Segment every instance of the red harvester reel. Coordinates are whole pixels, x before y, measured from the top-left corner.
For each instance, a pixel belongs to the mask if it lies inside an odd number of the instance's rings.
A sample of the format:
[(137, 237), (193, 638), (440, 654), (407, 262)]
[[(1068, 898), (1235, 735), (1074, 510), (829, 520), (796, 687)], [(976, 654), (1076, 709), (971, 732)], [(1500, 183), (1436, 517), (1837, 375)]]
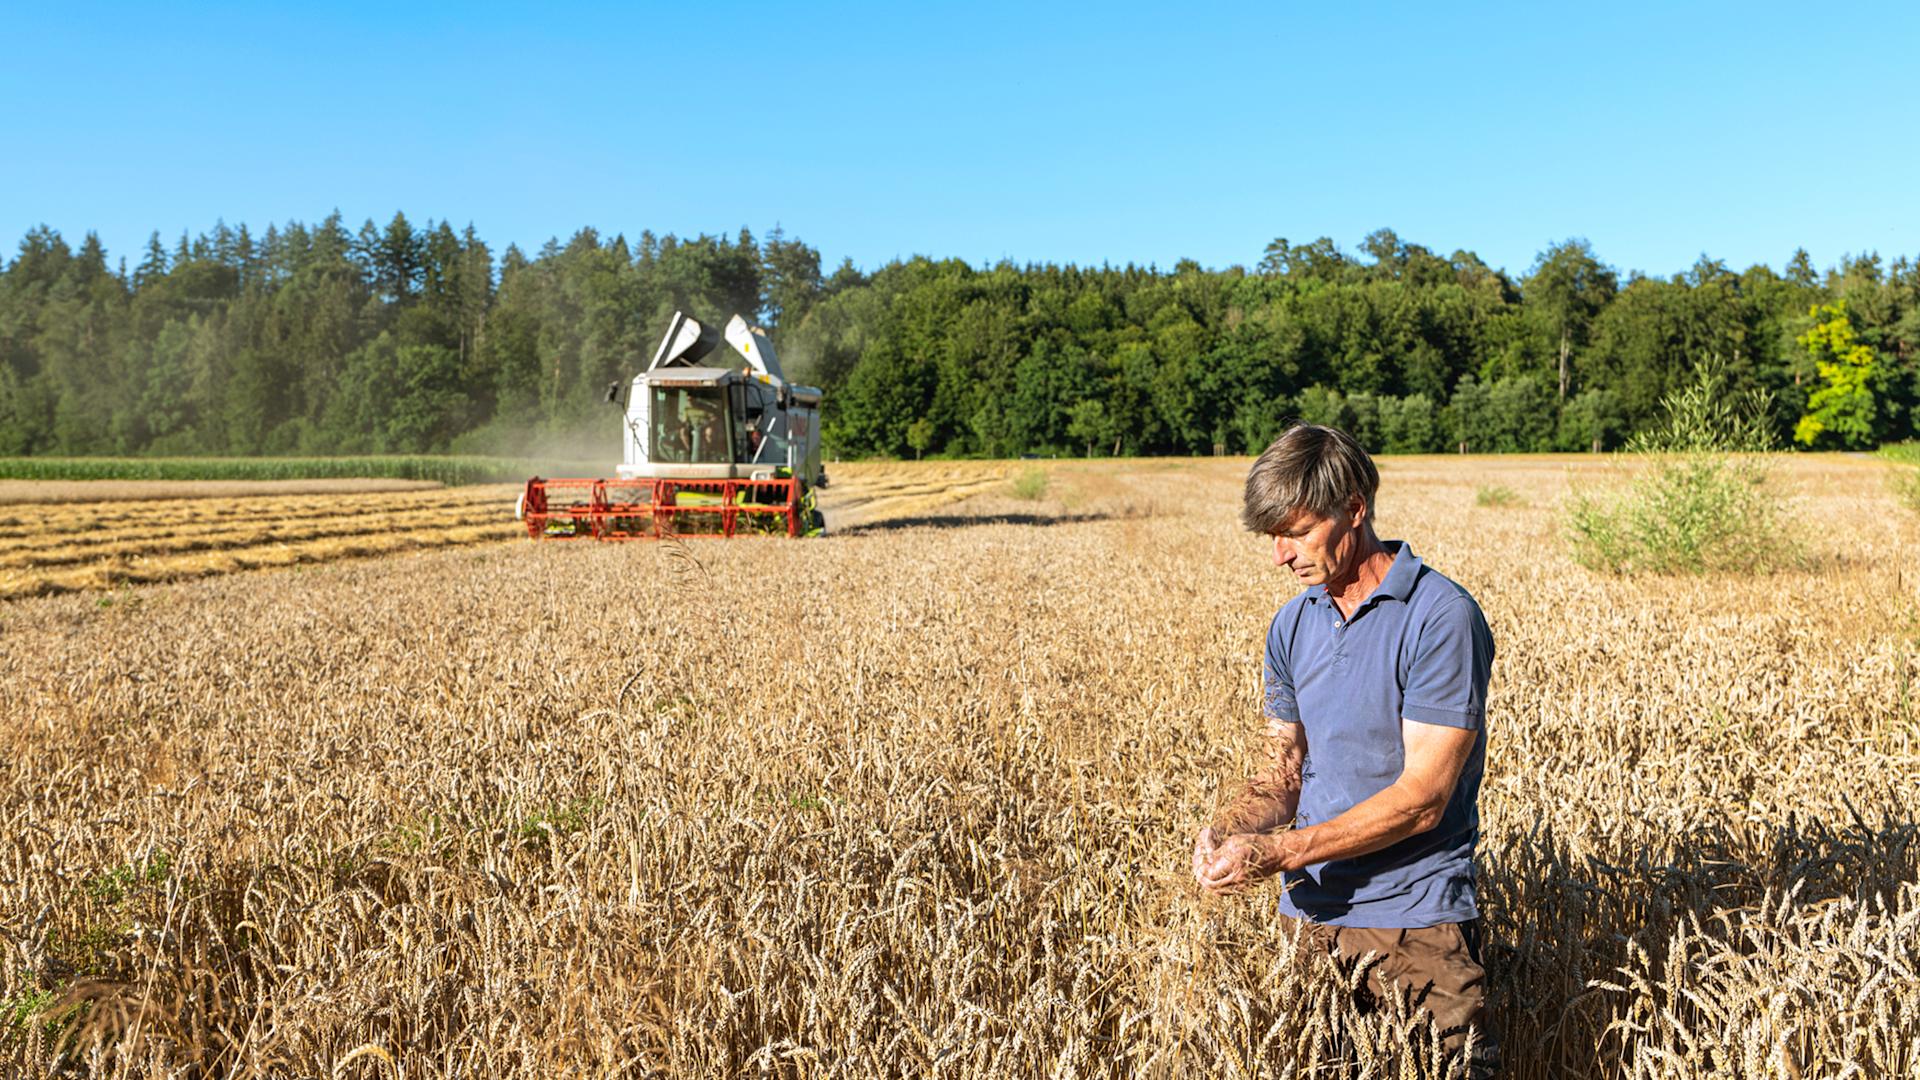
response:
[(811, 507), (803, 504), (800, 482), (792, 478), (756, 480), (722, 479), (530, 479), (515, 515), (523, 518), (532, 539), (568, 539), (629, 540), (695, 536), (780, 535), (797, 538), (805, 533)]

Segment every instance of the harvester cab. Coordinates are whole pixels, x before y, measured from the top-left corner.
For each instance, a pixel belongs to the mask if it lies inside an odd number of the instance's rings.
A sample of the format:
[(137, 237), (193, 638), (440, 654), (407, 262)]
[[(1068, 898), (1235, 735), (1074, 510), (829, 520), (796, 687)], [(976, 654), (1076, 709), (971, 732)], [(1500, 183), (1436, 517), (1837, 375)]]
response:
[(625, 387), (610, 386), (608, 400), (624, 405), (624, 454), (615, 479), (532, 479), (517, 510), (532, 537), (621, 539), (755, 534), (814, 535), (825, 529), (813, 495), (828, 482), (820, 461), (819, 424), (820, 390), (787, 382), (776, 351), (765, 333), (735, 314), (721, 333), (677, 311), (649, 366)]

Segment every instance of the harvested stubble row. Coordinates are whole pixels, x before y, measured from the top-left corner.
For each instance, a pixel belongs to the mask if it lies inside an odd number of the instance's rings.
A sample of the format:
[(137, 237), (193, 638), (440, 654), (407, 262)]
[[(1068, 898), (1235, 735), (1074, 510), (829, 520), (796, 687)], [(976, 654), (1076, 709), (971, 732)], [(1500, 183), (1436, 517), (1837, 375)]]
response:
[(388, 493), (255, 497), (242, 500), (195, 497), (127, 503), (84, 504), (60, 503), (29, 509), (17, 504), (0, 509), (0, 538), (50, 538), (63, 540), (102, 531), (237, 521), (287, 520), (334, 517), (344, 514), (428, 507), (467, 509), (511, 507), (517, 486), (495, 486)]
[(468, 498), (426, 501), (417, 497), (406, 503), (343, 507), (324, 505), (276, 512), (250, 507), (230, 510), (225, 514), (179, 520), (159, 519), (120, 523), (77, 534), (64, 532), (0, 538), (0, 565), (49, 565), (80, 560), (102, 549), (150, 545), (155, 550), (165, 550), (170, 543), (178, 550), (191, 550), (196, 544), (215, 547), (239, 546), (221, 541), (257, 536), (262, 530), (272, 530), (278, 538), (300, 538), (446, 521), (457, 517), (470, 521), (504, 518), (511, 507), (498, 497)]
[(14, 512), (0, 523), (0, 599), (155, 582), (412, 550), (512, 539), (525, 533), (511, 517), (511, 487), (391, 494), (341, 495), (234, 501), (209, 499), (146, 503), (115, 513), (88, 512), (87, 508), (61, 504), (35, 516)]
[[(449, 524), (446, 510), (437, 508), (410, 512), (329, 517), (313, 520), (247, 522), (191, 529), (91, 538), (85, 543), (67, 544), (55, 549), (33, 548), (0, 553), (0, 571), (74, 565), (103, 560), (136, 560), (145, 558), (308, 542), (334, 538), (412, 532)], [(515, 532), (509, 521), (499, 535), (510, 536)]]
[[(0, 1041), (0, 1072), (33, 1076), (60, 1059), (79, 1075), (848, 1077), (1411, 1077), (1441, 1075), (1420, 1022), (1348, 1010), (1338, 974), (1276, 933), (1271, 887), (1226, 900), (1197, 895), (1186, 867), (1192, 834), (1257, 742), (1259, 657), (1269, 615), (1289, 590), (1232, 517), (1242, 463), (1125, 477), (1107, 468), (1069, 521), (872, 531), (806, 543), (753, 539), (722, 546), (513, 544), (130, 592), (110, 606), (56, 596), (0, 607), (0, 805), (17, 808), (0, 848), (0, 997), (89, 1004), (47, 1035)], [(1482, 828), (1481, 893), (1509, 1077), (1920, 1077), (1920, 659), (1913, 636), (1916, 529), (1868, 473), (1828, 472), (1795, 503), (1801, 519), (1829, 523), (1815, 567), (1760, 579), (1617, 580), (1588, 575), (1561, 555), (1551, 514), (1474, 507), (1473, 485), (1497, 480), (1544, 507), (1562, 490), (1557, 473), (1384, 462), (1383, 527), (1476, 592), (1498, 638)], [(1166, 504), (1178, 491), (1182, 513), (1142, 517), (1126, 507)]]
[(367, 532), (238, 548), (234, 550), (187, 550), (156, 556), (127, 558), (110, 555), (79, 566), (48, 569), (0, 570), (0, 599), (174, 581), (243, 571), (318, 563), (427, 549), (524, 538), (524, 529), (511, 522), (481, 525), (449, 525), (403, 532)]

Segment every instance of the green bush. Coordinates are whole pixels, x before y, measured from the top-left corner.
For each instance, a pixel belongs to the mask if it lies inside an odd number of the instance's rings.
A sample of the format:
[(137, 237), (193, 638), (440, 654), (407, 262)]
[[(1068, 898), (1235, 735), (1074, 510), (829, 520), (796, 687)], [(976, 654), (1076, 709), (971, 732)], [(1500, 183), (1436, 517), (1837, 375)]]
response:
[(1517, 492), (1503, 485), (1488, 485), (1477, 488), (1475, 496), (1475, 505), (1482, 507), (1504, 508), (1524, 505), (1524, 501)]
[(1717, 365), (1703, 363), (1691, 384), (1662, 400), (1668, 415), (1662, 426), (1644, 432), (1629, 444), (1629, 456), (1644, 463), (1622, 487), (1596, 493), (1576, 490), (1566, 505), (1566, 528), (1575, 559), (1590, 568), (1612, 573), (1767, 572), (1790, 563), (1798, 551), (1784, 529), (1781, 509), (1768, 484), (1769, 452), (1774, 446), (1767, 395), (1729, 395)]
[(1010, 491), (1013, 497), (1026, 501), (1036, 501), (1044, 497), (1049, 487), (1049, 476), (1045, 470), (1037, 467), (1029, 467), (1022, 470), (1011, 482)]
[(1788, 563), (1795, 549), (1782, 530), (1777, 502), (1767, 490), (1764, 465), (1752, 459), (1698, 454), (1656, 460), (1622, 491), (1594, 495), (1577, 491), (1568, 502), (1568, 525), (1576, 560), (1593, 569), (1616, 573), (1672, 573), (1712, 571), (1765, 572)]

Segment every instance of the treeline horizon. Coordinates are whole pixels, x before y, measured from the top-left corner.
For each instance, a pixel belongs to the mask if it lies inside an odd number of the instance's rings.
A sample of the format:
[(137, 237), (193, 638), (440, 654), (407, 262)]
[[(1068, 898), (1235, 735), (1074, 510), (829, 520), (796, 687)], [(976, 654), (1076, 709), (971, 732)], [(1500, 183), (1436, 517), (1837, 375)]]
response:
[(1674, 276), (1620, 275), (1581, 239), (1549, 244), (1518, 278), (1461, 249), (1444, 256), (1381, 228), (1348, 253), (1331, 240), (1270, 242), (1253, 267), (1013, 265), (915, 257), (863, 271), (848, 261), (825, 273), (818, 250), (787, 234), (605, 237), (590, 227), (529, 255), (511, 244), (497, 254), (472, 228), (395, 218), (350, 231), (336, 211), (315, 225), (225, 226), (166, 245), (156, 233), (136, 259), (115, 264), (92, 232), (76, 247), (45, 225), (29, 231), (0, 273), (0, 456), (133, 456), (477, 453), (618, 459), (619, 422), (603, 391), (644, 368), (674, 309), (717, 321), (737, 311), (769, 329), (792, 378), (825, 390), (824, 439), (836, 456), (1256, 453), (1294, 418), (1343, 426), (1375, 452), (1612, 450), (1662, 420), (1661, 399), (1711, 365), (1729, 394), (1764, 393), (1780, 444), (1850, 449), (1913, 438), (1920, 395), (1920, 267), (1870, 252), (1818, 271), (1801, 249), (1778, 271), (1763, 263), (1737, 271), (1708, 256)]

